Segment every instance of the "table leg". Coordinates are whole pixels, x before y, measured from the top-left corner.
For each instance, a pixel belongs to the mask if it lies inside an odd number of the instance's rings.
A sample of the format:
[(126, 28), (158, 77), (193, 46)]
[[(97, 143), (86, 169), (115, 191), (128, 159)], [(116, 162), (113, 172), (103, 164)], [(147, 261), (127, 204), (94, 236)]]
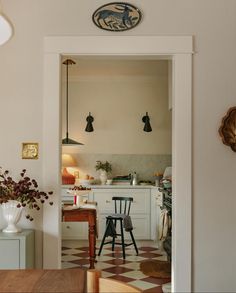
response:
[(94, 266), (96, 254), (95, 252), (96, 250), (96, 235), (95, 223), (93, 223), (89, 222), (89, 249), (90, 265), (90, 269), (94, 269), (95, 268)]

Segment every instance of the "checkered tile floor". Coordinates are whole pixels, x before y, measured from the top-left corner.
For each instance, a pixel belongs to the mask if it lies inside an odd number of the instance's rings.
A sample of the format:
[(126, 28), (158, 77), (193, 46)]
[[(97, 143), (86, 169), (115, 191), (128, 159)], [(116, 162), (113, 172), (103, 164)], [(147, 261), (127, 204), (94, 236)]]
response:
[[(142, 289), (146, 293), (162, 292), (162, 284), (170, 282), (170, 279), (163, 279), (145, 276), (140, 270), (140, 262), (149, 259), (166, 260), (166, 256), (165, 252), (158, 250), (156, 244), (151, 241), (137, 241), (139, 251), (139, 255), (137, 257), (134, 249), (132, 246), (126, 247), (126, 259), (123, 261), (121, 247), (116, 247), (114, 253), (111, 250), (110, 245), (105, 245), (101, 254), (101, 256), (97, 256), (97, 262), (95, 265), (96, 269), (102, 270), (102, 276), (108, 278), (119, 280), (135, 286)], [(62, 268), (89, 267), (88, 241), (69, 240), (62, 240)], [(98, 249), (100, 244), (98, 241), (97, 245)]]

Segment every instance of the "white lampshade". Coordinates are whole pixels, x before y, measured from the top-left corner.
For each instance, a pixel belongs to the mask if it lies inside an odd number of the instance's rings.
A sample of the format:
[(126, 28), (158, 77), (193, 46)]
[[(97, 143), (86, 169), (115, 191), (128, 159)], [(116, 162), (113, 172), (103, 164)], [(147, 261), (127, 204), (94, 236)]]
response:
[(71, 155), (69, 154), (62, 154), (62, 167), (74, 167), (78, 166), (76, 159)]
[(1, 45), (8, 41), (11, 37), (13, 32), (13, 29), (11, 24), (7, 19), (2, 13), (0, 7), (0, 45)]

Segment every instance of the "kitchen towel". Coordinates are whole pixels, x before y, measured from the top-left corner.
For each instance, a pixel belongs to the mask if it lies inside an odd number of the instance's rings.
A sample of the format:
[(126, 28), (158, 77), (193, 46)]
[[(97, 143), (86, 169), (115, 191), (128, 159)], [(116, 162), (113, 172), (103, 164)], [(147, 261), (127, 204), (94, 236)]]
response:
[(112, 214), (108, 215), (114, 218), (122, 218), (123, 220), (123, 224), (125, 231), (129, 232), (129, 231), (133, 230), (133, 226), (132, 224), (131, 217), (129, 215), (123, 214), (113, 213), (115, 214)]
[(171, 220), (169, 215), (167, 209), (163, 208), (165, 209), (161, 210), (160, 216), (159, 227), (158, 226), (159, 234), (159, 240), (165, 240), (168, 234), (168, 231), (171, 226)]

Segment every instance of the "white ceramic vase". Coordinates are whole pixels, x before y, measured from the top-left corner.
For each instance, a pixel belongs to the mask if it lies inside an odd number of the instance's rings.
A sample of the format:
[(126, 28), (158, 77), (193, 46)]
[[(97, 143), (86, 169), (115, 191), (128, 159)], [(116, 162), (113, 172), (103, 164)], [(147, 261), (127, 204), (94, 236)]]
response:
[(7, 202), (2, 204), (3, 215), (5, 219), (7, 222), (7, 226), (4, 230), (3, 228), (3, 232), (10, 233), (16, 233), (21, 232), (21, 229), (16, 226), (16, 225), (20, 219), (22, 212), (22, 208), (24, 207), (19, 207), (18, 209), (17, 204), (18, 206), (19, 202), (15, 200), (10, 200)]
[(101, 184), (104, 185), (106, 184), (107, 178), (108, 178), (107, 173), (105, 170), (100, 170), (100, 176)]

